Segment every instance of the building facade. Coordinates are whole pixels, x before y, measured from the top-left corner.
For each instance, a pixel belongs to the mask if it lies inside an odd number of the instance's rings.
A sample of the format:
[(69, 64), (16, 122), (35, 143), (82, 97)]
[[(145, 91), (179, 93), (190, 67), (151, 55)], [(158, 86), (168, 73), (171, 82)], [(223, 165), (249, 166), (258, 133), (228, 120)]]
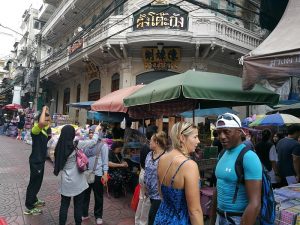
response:
[(44, 0), (45, 4), (39, 14), (39, 20), (46, 22), (41, 31), (41, 49), (40, 80), (45, 103), (51, 104), (55, 112), (70, 115), (74, 121), (82, 123), (86, 122), (86, 111), (69, 108), (67, 103), (97, 100), (101, 97), (117, 89), (143, 83), (146, 84), (158, 79), (180, 73), (190, 69), (240, 76), (242, 69), (238, 62), (239, 58), (259, 45), (262, 40), (258, 23), (258, 15), (250, 12), (257, 10), (257, 2), (241, 0), (232, 1), (220, 0), (187, 1), (169, 0), (108, 0), (100, 1), (94, 0), (86, 1), (74, 0), (64, 1)]
[[(38, 41), (37, 36), (45, 22), (38, 20), (38, 10), (31, 7), (25, 10), (22, 16), (21, 31), (22, 36), (19, 41), (14, 43), (12, 52), (7, 61), (6, 60), (7, 79), (12, 81), (10, 82), (6, 82), (5, 88), (1, 92), (1, 96), (7, 96), (7, 92), (13, 92), (14, 95), (19, 95), (14, 97), (14, 99), (19, 99), (15, 103), (22, 104), (22, 106), (27, 107), (29, 106), (29, 102), (34, 100), (36, 81), (39, 65), (37, 65), (38, 47)], [(5, 104), (12, 103), (11, 100)]]

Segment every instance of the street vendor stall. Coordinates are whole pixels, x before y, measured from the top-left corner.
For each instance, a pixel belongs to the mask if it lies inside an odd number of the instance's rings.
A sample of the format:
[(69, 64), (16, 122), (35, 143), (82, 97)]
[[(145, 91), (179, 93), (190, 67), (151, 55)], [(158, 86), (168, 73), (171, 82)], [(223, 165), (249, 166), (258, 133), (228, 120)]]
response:
[(276, 220), (275, 224), (278, 225), (299, 225), (300, 223), (300, 183), (296, 183), (298, 184), (292, 184), (288, 186), (279, 189), (275, 189), (274, 192), (275, 200), (277, 204)]

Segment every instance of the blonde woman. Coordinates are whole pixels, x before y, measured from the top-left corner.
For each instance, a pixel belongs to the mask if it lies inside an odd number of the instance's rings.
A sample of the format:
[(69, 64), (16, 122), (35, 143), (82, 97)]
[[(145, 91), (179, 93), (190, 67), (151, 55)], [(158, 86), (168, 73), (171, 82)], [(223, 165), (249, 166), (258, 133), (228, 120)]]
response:
[(189, 154), (195, 150), (199, 142), (197, 128), (191, 124), (186, 122), (177, 122), (172, 128), (170, 135), (172, 143), (172, 147), (171, 151), (162, 156), (158, 164), (158, 177), (162, 199), (158, 212), (157, 212), (154, 224), (159, 225), (163, 224), (166, 225), (170, 224), (191, 225), (203, 225), (203, 215), (200, 203), (199, 185), (200, 177), (197, 164), (193, 161), (189, 159)]

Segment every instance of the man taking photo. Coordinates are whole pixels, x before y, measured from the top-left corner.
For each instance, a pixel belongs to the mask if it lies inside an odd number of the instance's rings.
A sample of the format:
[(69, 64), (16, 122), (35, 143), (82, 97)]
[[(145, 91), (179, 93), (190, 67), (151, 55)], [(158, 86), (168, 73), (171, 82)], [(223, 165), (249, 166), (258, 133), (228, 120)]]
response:
[(32, 143), (32, 150), (31, 154), (29, 158), (30, 172), (30, 178), (26, 193), (25, 207), (26, 205), (27, 210), (23, 211), (25, 215), (38, 215), (42, 213), (42, 211), (39, 207), (44, 206), (45, 202), (37, 198), (37, 195), (41, 187), (43, 179), (44, 173), (44, 168), (47, 155), (47, 148), (48, 136), (51, 132), (51, 129), (49, 125), (50, 121), (49, 109), (47, 106), (43, 106), (42, 111), (37, 118), (37, 122), (35, 122), (33, 127), (31, 131)]

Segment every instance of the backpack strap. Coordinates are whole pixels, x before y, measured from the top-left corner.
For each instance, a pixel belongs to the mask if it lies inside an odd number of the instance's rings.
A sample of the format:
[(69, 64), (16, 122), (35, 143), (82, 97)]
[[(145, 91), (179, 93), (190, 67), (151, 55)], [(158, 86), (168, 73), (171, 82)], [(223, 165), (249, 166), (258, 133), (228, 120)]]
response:
[(243, 159), (244, 155), (251, 149), (250, 147), (246, 145), (241, 151), (238, 156), (235, 163), (235, 170), (237, 177), (237, 181), (236, 185), (233, 199), (232, 203), (235, 203), (237, 198), (237, 194), (239, 189), (240, 184), (244, 183), (244, 174)]
[(218, 160), (220, 160), (226, 151), (224, 148), (219, 154), (218, 156)]

